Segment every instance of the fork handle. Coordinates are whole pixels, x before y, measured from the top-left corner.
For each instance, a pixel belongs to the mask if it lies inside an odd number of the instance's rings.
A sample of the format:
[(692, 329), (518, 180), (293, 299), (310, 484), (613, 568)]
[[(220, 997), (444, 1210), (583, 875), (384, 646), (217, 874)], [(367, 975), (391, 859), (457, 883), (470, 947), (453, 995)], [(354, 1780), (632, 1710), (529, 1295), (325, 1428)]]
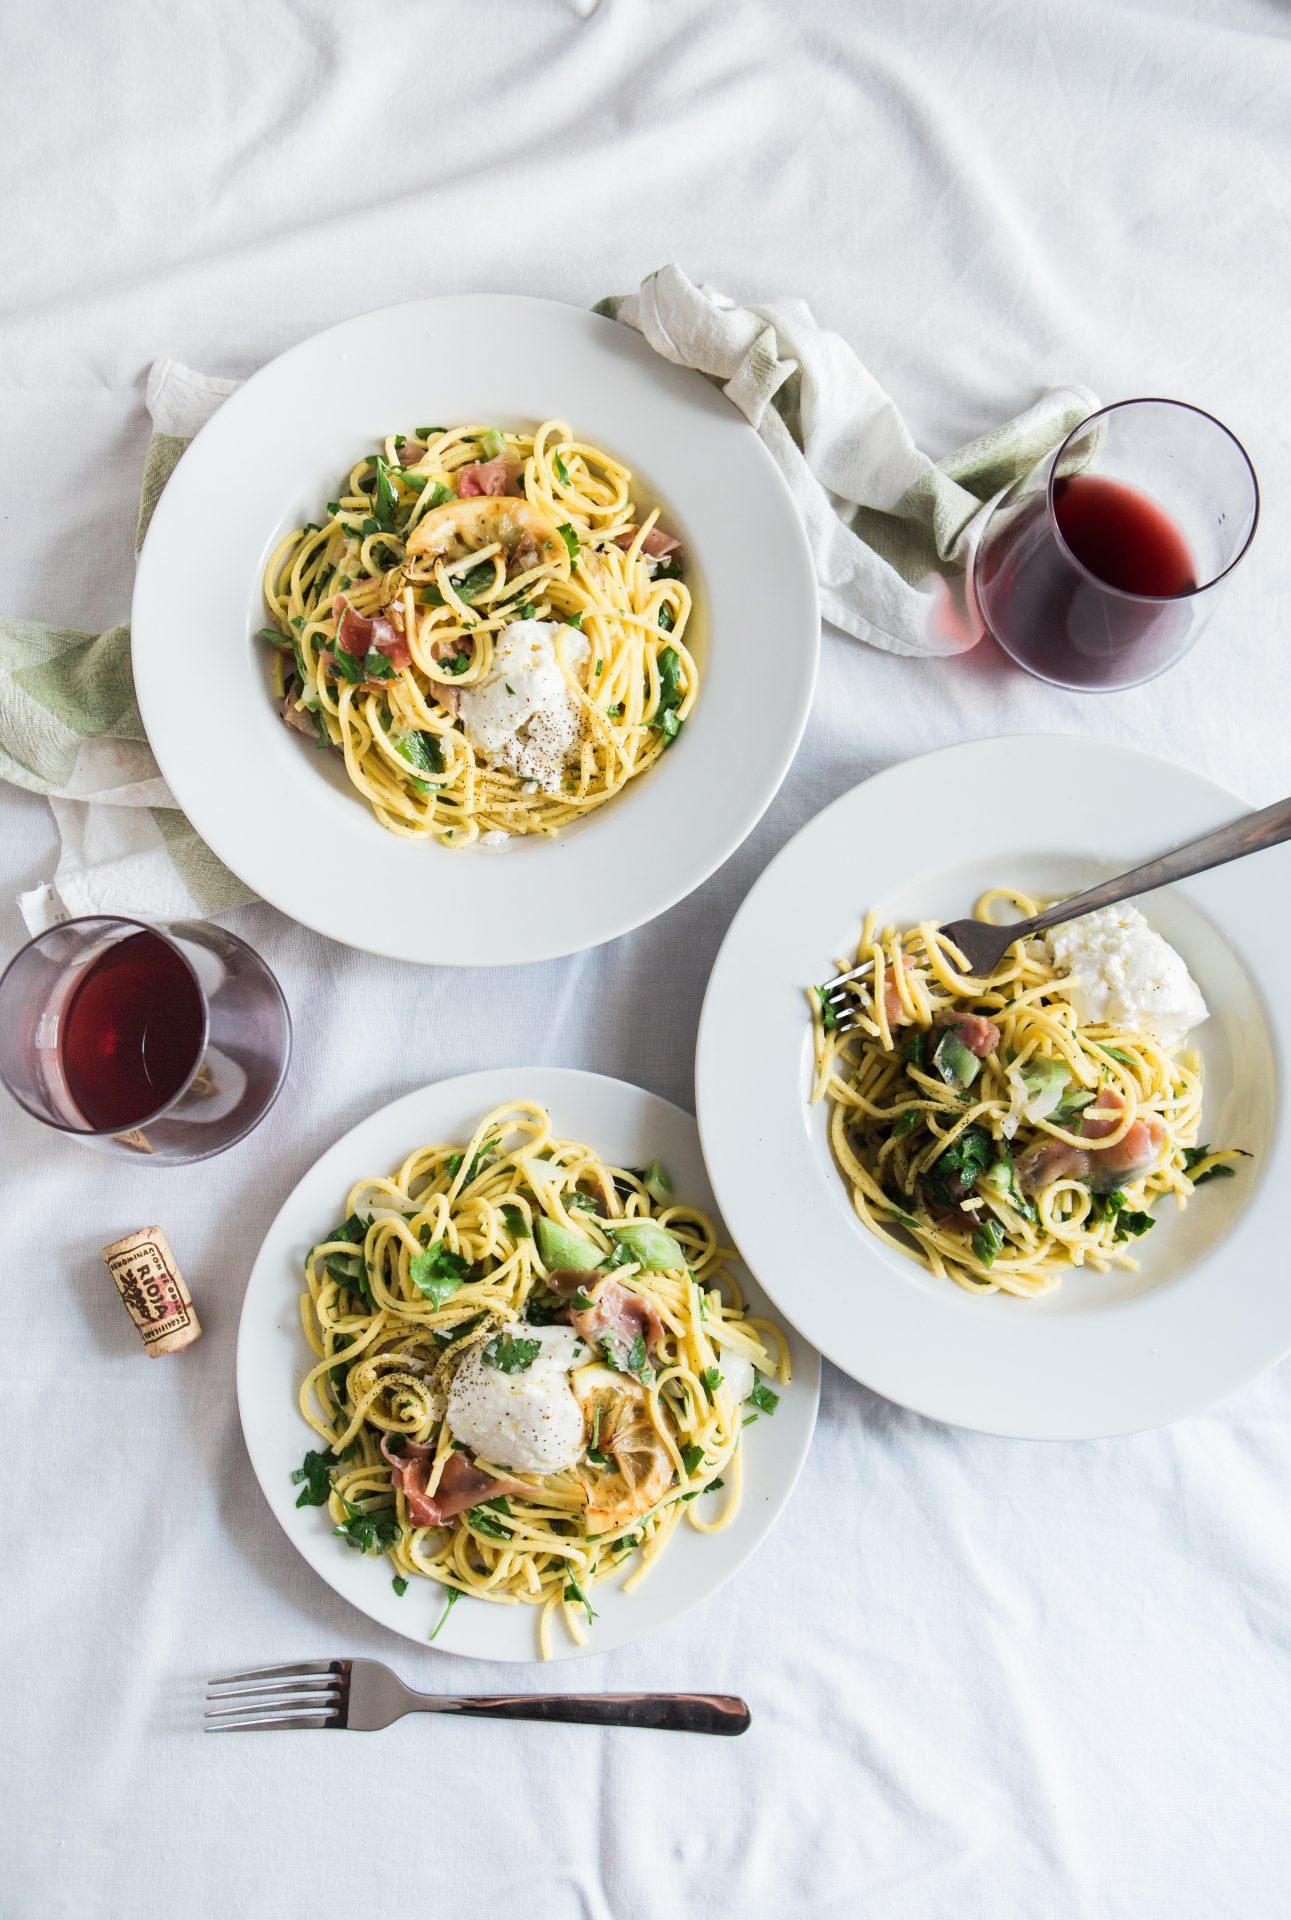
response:
[(1291, 798), (1286, 798), (1177, 848), (1130, 871), (1057, 903), (1017, 927), (1015, 938), (1026, 932), (1039, 932), (1092, 911), (1115, 904), (1291, 839)]
[(508, 1696), (417, 1696), (414, 1711), (490, 1718), (655, 1729), (732, 1736), (744, 1733), (752, 1720), (747, 1703), (735, 1696), (702, 1694), (530, 1695)]

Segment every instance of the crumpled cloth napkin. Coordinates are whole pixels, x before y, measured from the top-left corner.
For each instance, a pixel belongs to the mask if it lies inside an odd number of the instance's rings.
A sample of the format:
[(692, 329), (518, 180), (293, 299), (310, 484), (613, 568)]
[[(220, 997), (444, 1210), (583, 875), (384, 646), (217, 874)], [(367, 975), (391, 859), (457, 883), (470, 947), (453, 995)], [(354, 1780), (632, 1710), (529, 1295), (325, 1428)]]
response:
[[(636, 294), (603, 300), (597, 310), (638, 330), (658, 353), (715, 379), (761, 437), (789, 484), (814, 555), (825, 618), (846, 632), (890, 652), (931, 656), (963, 651), (980, 637), (966, 606), (964, 584), (973, 544), (994, 497), (1055, 447), (1099, 402), (1089, 390), (1075, 386), (1050, 390), (1023, 413), (937, 463), (917, 449), (894, 403), (840, 337), (821, 328), (800, 299), (744, 308), (693, 282), (673, 263), (648, 276)], [(128, 625), (114, 626), (98, 636), (0, 618), (0, 776), (49, 798), (62, 844), (53, 880), (18, 899), (32, 933), (77, 914), (105, 912), (161, 919), (206, 917), (254, 898), (194, 832), (163, 781), (145, 739), (131, 678)], [(146, 460), (136, 543), (137, 553), (158, 497), (188, 442), (237, 385), (163, 359), (151, 369), (145, 398), (154, 429)]]

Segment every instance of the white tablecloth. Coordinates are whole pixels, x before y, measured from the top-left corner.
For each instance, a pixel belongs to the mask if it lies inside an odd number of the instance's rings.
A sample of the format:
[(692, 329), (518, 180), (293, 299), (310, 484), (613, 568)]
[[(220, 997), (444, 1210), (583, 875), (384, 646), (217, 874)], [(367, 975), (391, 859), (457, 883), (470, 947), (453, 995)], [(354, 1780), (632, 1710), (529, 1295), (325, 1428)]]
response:
[[(773, 852), (828, 800), (891, 760), (965, 737), (1043, 729), (1115, 737), (1183, 759), (1261, 803), (1291, 788), (1287, 698), (1286, 379), (1291, 52), (1276, 5), (922, 0), (705, 5), (515, 0), (79, 5), (7, 9), (0, 349), (3, 592), (9, 611), (94, 629), (127, 613), (147, 363), (160, 352), (234, 375), (349, 312), (435, 291), (522, 290), (587, 304), (671, 257), (740, 297), (797, 293), (857, 346), (933, 450), (947, 449), (1059, 381), (1190, 398), (1232, 423), (1264, 480), (1266, 524), (1200, 649), (1164, 682), (1122, 696), (1075, 698), (1022, 678), (988, 647), (941, 666), (889, 659), (827, 632), (817, 707), (796, 767), (759, 831), (701, 893), (635, 936), (556, 966), (461, 977), (382, 962), (329, 945), (262, 907), (232, 918), (277, 970), (297, 1015), (297, 1059), (273, 1123), (223, 1159), (174, 1173), (107, 1162), (2, 1109), (9, 1330), (2, 1369), (10, 1438), (0, 1761), (0, 1908), (18, 1917), (441, 1912), (445, 1915), (842, 1917), (1267, 1916), (1288, 1911), (1289, 1377), (1285, 1369), (1171, 1431), (1086, 1447), (1005, 1443), (928, 1425), (828, 1370), (818, 1440), (783, 1523), (742, 1576), (669, 1633), (548, 1676), (562, 1685), (742, 1690), (756, 1718), (739, 1743), (412, 1720), (378, 1738), (204, 1739), (194, 1731), (203, 1676), (282, 1657), (372, 1652), (429, 1687), (513, 1686), (518, 1670), (480, 1667), (382, 1638), (290, 1553), (250, 1476), (232, 1399), (234, 1327), (252, 1254), (283, 1193), (336, 1134), (397, 1092), (476, 1066), (546, 1060), (615, 1072), (689, 1105), (694, 1029), (708, 967), (733, 910)], [(207, 1335), (183, 1358), (146, 1362), (96, 1250), (154, 1218), (165, 1223), (197, 1296)], [(9, 896), (48, 873), (53, 835), (42, 803), (4, 790), (1, 939), (12, 952), (22, 932)]]

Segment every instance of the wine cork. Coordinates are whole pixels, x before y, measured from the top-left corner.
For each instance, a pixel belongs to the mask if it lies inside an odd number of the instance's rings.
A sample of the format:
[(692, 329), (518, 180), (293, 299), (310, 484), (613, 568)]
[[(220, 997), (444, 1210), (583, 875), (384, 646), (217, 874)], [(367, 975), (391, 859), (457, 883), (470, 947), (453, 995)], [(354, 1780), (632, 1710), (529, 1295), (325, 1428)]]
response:
[(107, 1246), (102, 1252), (120, 1295), (133, 1320), (149, 1358), (184, 1349), (199, 1338), (202, 1330), (189, 1291), (161, 1227), (153, 1224)]

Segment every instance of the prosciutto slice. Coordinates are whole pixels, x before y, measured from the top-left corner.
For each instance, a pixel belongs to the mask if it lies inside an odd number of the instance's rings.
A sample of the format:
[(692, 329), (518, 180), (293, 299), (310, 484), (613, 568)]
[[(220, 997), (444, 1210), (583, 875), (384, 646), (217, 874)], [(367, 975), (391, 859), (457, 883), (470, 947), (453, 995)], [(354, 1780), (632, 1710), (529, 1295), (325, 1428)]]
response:
[(436, 1449), (434, 1443), (406, 1443), (402, 1454), (389, 1451), (388, 1436), (382, 1438), (381, 1451), (391, 1468), (393, 1485), (404, 1494), (411, 1523), (416, 1526), (441, 1526), (484, 1500), (523, 1491), (520, 1483), (483, 1472), (467, 1452), (454, 1450), (446, 1460), (434, 1496), (426, 1492), (431, 1463)]
[[(642, 541), (641, 550), (644, 555), (665, 562), (673, 559), (681, 553), (682, 542), (678, 537), (667, 533), (656, 525), (650, 529)], [(636, 529), (630, 529), (616, 538), (616, 544), (625, 551), (630, 549), (636, 537)]]
[(521, 491), (519, 483), (522, 467), (516, 460), (501, 455), (492, 460), (473, 464), (459, 470), (457, 477), (458, 497), (463, 499), (480, 496), (518, 495)]
[(395, 667), (401, 669), (409, 664), (410, 654), (402, 629), (402, 622), (396, 609), (390, 609), (369, 618), (358, 613), (343, 595), (338, 595), (334, 604), (336, 611), (336, 647), (353, 657), (363, 658), (370, 651), (375, 650), (387, 656)]
[(1083, 1113), (1076, 1131), (1089, 1146), (1075, 1146), (1055, 1139), (1032, 1148), (1018, 1159), (1015, 1173), (1023, 1190), (1033, 1194), (1061, 1179), (1074, 1179), (1087, 1185), (1096, 1193), (1109, 1192), (1153, 1166), (1160, 1155), (1166, 1139), (1166, 1125), (1156, 1116), (1138, 1116), (1120, 1139), (1106, 1147), (1097, 1144), (1119, 1129), (1127, 1104), (1119, 1089), (1103, 1086), (1095, 1103)]
[[(647, 1355), (661, 1343), (664, 1329), (661, 1318), (652, 1304), (611, 1277), (599, 1280), (591, 1292), (591, 1307), (570, 1315), (572, 1327), (595, 1349), (610, 1341), (616, 1361), (622, 1362), (631, 1351), (639, 1334), (643, 1337)], [(585, 1283), (589, 1276), (585, 1273), (579, 1277)]]
[(940, 1022), (942, 1029), (954, 1033), (964, 1046), (979, 1058), (985, 1059), (998, 1048), (1001, 1036), (999, 1027), (992, 1020), (977, 1014), (966, 1014)]

